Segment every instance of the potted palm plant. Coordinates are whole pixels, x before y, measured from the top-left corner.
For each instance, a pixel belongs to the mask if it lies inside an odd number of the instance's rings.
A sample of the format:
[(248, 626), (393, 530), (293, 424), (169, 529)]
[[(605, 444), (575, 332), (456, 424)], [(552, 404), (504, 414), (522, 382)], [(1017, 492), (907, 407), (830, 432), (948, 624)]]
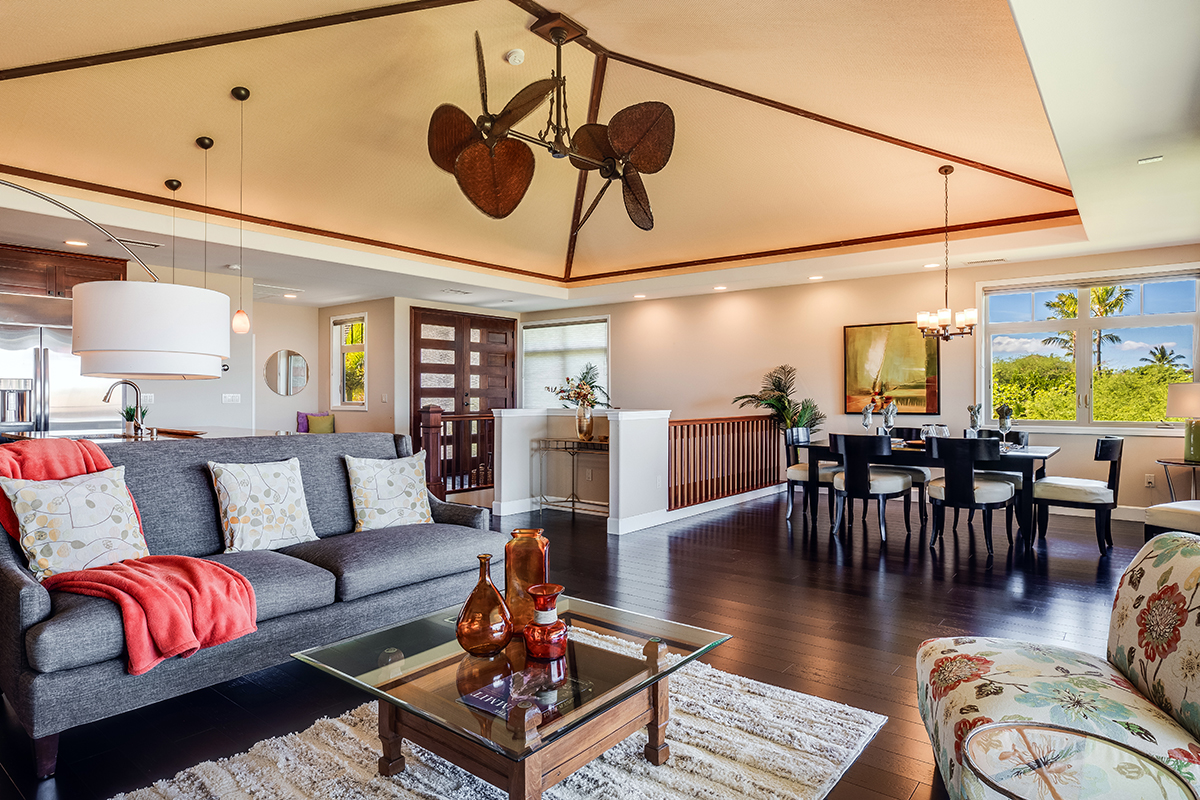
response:
[(794, 396), (795, 391), (796, 369), (786, 364), (774, 368), (765, 374), (758, 393), (738, 396), (732, 400), (741, 407), (753, 407), (770, 410), (772, 418), (783, 433), (787, 444), (807, 444), (811, 439), (812, 434), (819, 430), (826, 419), (825, 415), (810, 397), (797, 401)]

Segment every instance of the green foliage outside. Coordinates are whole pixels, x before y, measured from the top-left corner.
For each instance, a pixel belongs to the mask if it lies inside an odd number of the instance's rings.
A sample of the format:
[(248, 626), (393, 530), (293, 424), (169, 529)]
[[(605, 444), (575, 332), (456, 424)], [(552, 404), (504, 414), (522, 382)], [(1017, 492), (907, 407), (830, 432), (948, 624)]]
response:
[(360, 351), (343, 353), (343, 402), (365, 402), (365, 385), (364, 381), (365, 353)]

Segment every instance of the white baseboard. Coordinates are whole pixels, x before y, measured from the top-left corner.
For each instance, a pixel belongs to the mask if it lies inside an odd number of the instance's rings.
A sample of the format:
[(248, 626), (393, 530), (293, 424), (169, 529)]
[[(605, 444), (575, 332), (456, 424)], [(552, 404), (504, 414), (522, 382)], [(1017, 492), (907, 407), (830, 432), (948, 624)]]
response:
[[(1112, 513), (1112, 518), (1125, 521), (1144, 522), (1146, 509), (1141, 507), (1118, 506)], [(1094, 517), (1095, 513), (1093, 510), (1051, 506), (1050, 513), (1066, 516)]]
[(523, 499), (507, 501), (494, 501), (492, 504), (492, 514), (496, 516), (504, 516), (513, 514), (530, 512), (537, 509), (537, 505), (533, 498), (523, 498)]
[(781, 484), (674, 510), (661, 510), (620, 520), (609, 518), (609, 533), (619, 535), (654, 526), (683, 519), (780, 493), (786, 491), (786, 484)]

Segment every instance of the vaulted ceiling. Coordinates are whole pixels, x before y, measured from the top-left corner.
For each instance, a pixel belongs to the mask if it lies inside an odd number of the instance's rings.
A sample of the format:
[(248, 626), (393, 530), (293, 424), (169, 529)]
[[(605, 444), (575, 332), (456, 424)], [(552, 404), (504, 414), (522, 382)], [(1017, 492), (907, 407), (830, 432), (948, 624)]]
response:
[[(845, 0), (763, 0), (755, 3), (622, 0), (560, 0), (551, 8), (523, 0), (419, 0), (363, 10), (364, 0), (289, 0), (189, 3), (130, 0), (117, 4), (61, 0), (54, 3), (9, 3), (0, 8), (0, 173), (128, 204), (215, 214), (283, 234), (392, 252), (409, 260), (566, 287), (721, 269), (935, 241), (942, 232), (942, 164), (950, 163), (950, 224), (958, 238), (1081, 226), (1076, 201), (1009, 5), (1001, 0)], [(563, 12), (589, 32), (563, 49), (571, 124), (607, 120), (625, 106), (652, 99), (673, 108), (677, 134), (670, 164), (644, 181), (656, 217), (653, 231), (641, 231), (627, 219), (618, 191), (611, 192), (582, 230), (575, 226), (601, 184), (538, 149), (532, 186), (512, 216), (497, 221), (478, 212), (428, 156), (426, 132), (431, 111), (445, 102), (479, 114), (473, 32), (484, 44), (492, 109), (554, 67), (554, 47), (528, 29), (546, 12)], [(517, 128), (532, 135), (545, 124), (545, 105)], [(515, 47), (525, 51), (524, 63), (512, 67), (503, 56)], [(193, 141), (203, 134), (217, 141), (206, 157)], [(238, 84), (252, 89), (243, 105), (228, 94)], [(184, 182), (174, 201), (162, 182), (169, 177)]]

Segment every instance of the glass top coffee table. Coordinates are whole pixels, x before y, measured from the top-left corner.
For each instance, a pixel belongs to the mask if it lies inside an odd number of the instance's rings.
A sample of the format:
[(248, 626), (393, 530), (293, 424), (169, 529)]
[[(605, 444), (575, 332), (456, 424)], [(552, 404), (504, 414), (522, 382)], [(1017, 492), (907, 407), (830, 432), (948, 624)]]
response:
[(650, 734), (644, 757), (659, 766), (670, 756), (664, 733), (669, 720), (668, 675), (729, 639), (728, 635), (563, 596), (558, 599), (558, 615), (570, 628), (567, 656), (550, 661), (527, 658), (519, 634), (502, 654), (489, 658), (471, 657), (460, 648), (454, 636), (458, 605), (400, 625), (293, 654), (295, 658), (331, 674), (379, 698), (380, 773), (389, 777), (404, 771), (401, 740), (408, 739), (509, 793), (510, 798), (540, 798), (542, 793), (644, 726)]

